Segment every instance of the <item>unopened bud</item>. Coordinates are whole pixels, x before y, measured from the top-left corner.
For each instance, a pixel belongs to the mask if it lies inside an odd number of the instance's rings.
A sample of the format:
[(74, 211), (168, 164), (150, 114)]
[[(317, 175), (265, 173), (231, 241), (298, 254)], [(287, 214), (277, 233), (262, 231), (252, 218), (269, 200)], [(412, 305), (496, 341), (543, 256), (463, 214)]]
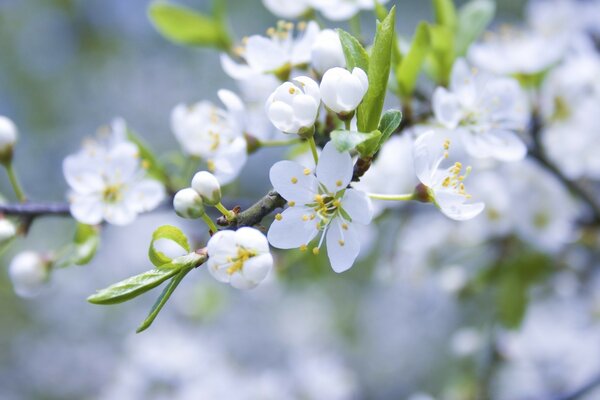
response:
[(32, 297), (38, 294), (48, 280), (49, 276), (49, 265), (47, 261), (43, 259), (41, 255), (33, 251), (25, 251), (14, 257), (9, 266), (9, 275), (14, 287), (15, 292), (20, 296), (25, 297)]
[(0, 162), (5, 163), (3, 164), (9, 163), (12, 159), (13, 152), (13, 148), (17, 140), (18, 134), (17, 129), (15, 125), (10, 119), (0, 115)]
[(10, 239), (16, 235), (16, 227), (14, 223), (9, 220), (5, 218), (1, 218), (3, 219), (0, 219), (0, 243)]
[(216, 177), (210, 173), (206, 171), (200, 171), (194, 175), (191, 184), (192, 189), (196, 191), (201, 197), (203, 202), (209, 205), (213, 206), (221, 202), (221, 190), (220, 185)]
[(178, 191), (173, 198), (173, 206), (175, 211), (180, 217), (188, 219), (194, 219), (201, 218), (205, 213), (202, 199), (198, 193), (192, 188), (186, 188)]

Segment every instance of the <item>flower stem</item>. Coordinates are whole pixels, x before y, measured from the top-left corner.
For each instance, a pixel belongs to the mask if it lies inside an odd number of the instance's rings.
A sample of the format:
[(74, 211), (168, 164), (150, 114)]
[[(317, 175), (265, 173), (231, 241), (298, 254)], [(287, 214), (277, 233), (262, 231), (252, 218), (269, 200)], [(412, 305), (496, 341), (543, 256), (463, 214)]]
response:
[(344, 119), (345, 129), (347, 130), (351, 130), (351, 120), (347, 120), (349, 119), (345, 120)]
[(21, 203), (26, 202), (26, 196), (23, 191), (22, 187), (16, 175), (12, 162), (8, 162), (10, 163), (4, 164), (11, 184), (17, 198)]
[(316, 144), (313, 136), (311, 136), (308, 140), (309, 142), (312, 154), (315, 164), (319, 163), (318, 162), (318, 154)]
[(299, 138), (294, 138), (296, 139), (282, 140), (260, 141), (259, 147), (276, 147), (287, 146), (301, 143), (303, 139)]
[(219, 232), (218, 231), (218, 229), (214, 222), (212, 220), (208, 215), (204, 214), (202, 217), (202, 218), (212, 232), (213, 233)]
[(233, 212), (229, 210), (220, 202), (215, 205), (215, 206), (226, 218), (228, 221), (232, 221), (233, 220), (235, 216)]
[(406, 194), (383, 194), (367, 193), (368, 197), (379, 200), (396, 201), (408, 201), (413, 200), (415, 199), (415, 195), (414, 193)]

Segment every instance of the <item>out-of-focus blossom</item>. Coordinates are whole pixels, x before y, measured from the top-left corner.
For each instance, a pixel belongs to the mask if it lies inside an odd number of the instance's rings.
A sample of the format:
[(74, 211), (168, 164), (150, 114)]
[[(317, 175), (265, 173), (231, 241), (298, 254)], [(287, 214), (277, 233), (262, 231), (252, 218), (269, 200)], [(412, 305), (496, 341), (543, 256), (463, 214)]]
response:
[(459, 357), (465, 357), (470, 356), (477, 352), (482, 345), (482, 336), (479, 331), (474, 328), (467, 327), (459, 330), (452, 335), (450, 342), (450, 347), (453, 354)]
[(335, 67), (340, 67), (345, 68), (346, 64), (345, 57), (338, 33), (331, 29), (325, 29), (320, 32), (312, 46), (311, 51), (311, 63), (313, 67), (318, 74), (323, 75), (328, 70)]
[(43, 289), (49, 278), (49, 264), (41, 255), (33, 251), (26, 251), (16, 255), (12, 260), (9, 266), (9, 274), (15, 291), (19, 296), (26, 297), (32, 297), (38, 294)]
[(310, 78), (305, 76), (301, 76), (294, 79), (294, 83), (290, 82), (286, 82), (279, 86), (271, 95), (268, 99), (265, 106), (267, 115), (275, 127), (285, 133), (298, 134), (302, 136), (308, 134), (309, 136), (313, 134), (315, 122), (318, 114), (321, 98), (318, 84)]
[(347, 114), (353, 112), (359, 105), (368, 89), (369, 84), (367, 74), (361, 69), (356, 67), (350, 72), (344, 68), (336, 67), (326, 71), (322, 78), (320, 85), (320, 91), (322, 100), (326, 107), (336, 113), (341, 114)]
[[(315, 9), (319, 11), (328, 19), (336, 21), (347, 20), (351, 18), (362, 10), (371, 10), (374, 6), (374, 1), (368, 0), (309, 0), (309, 1)], [(388, 0), (380, 0), (379, 3), (387, 3)]]
[(10, 220), (6, 218), (1, 218), (0, 221), (0, 243), (4, 242), (14, 237), (17, 233), (17, 229), (14, 223)]
[(0, 161), (5, 161), (9, 160), (12, 156), (12, 151), (18, 137), (18, 131), (16, 126), (13, 121), (6, 117), (0, 115)]
[(203, 101), (190, 106), (183, 104), (176, 105), (171, 114), (171, 124), (173, 132), (185, 152), (191, 155), (201, 157), (206, 161), (208, 168), (218, 179), (221, 184), (227, 184), (235, 179), (247, 161), (247, 144), (243, 135), (246, 125), (244, 105), (237, 95), (227, 90), (219, 90), (218, 95), (228, 110), (220, 109), (207, 101)]
[(281, 18), (292, 19), (298, 18), (307, 12), (310, 8), (310, 4), (308, 0), (263, 0), (263, 3), (268, 10), (273, 14)]
[(255, 287), (266, 278), (273, 265), (273, 259), (270, 253), (267, 239), (258, 229), (243, 227), (235, 231), (226, 230), (217, 232), (209, 241), (207, 246), (208, 258), (207, 267), (212, 276), (219, 281), (230, 284), (237, 289), (250, 289)]
[(312, 249), (316, 255), (324, 239), (326, 238), (328, 255), (333, 271), (342, 272), (351, 267), (360, 251), (361, 244), (356, 225), (366, 225), (371, 221), (373, 212), (370, 200), (365, 193), (355, 189), (347, 188), (352, 178), (353, 166), (350, 155), (346, 152), (339, 152), (330, 141), (322, 150), (315, 172), (297, 163), (290, 161), (280, 161), (270, 169), (270, 180), (276, 191), (288, 201), (289, 207), (281, 214), (277, 215), (268, 232), (269, 242), (275, 247), (283, 249), (299, 248), (306, 250), (309, 244), (317, 235), (322, 234), (318, 246)]
[(485, 207), (483, 202), (466, 203), (472, 196), (466, 192), (464, 181), (470, 171), (468, 166), (463, 173), (463, 167), (461, 163), (457, 162), (452, 166), (446, 169), (441, 169), (440, 165), (448, 156), (450, 141), (446, 139), (442, 142), (434, 131), (429, 131), (418, 137), (414, 145), (413, 152), (415, 172), (420, 181), (427, 189), (429, 195), (434, 203), (444, 215), (455, 220), (466, 220), (474, 218), (482, 212)]
[(516, 132), (524, 129), (528, 121), (528, 113), (527, 100), (517, 81), (510, 78), (496, 77), (470, 69), (465, 60), (459, 58), (453, 67), (449, 89), (438, 87), (434, 93), (433, 100), (433, 107), (436, 119), (446, 128), (459, 134), (468, 153), (473, 157), (484, 158), (490, 157), (503, 161), (516, 161), (525, 158), (527, 150), (525, 145)]
[(165, 189), (160, 182), (145, 177), (146, 173), (141, 163), (137, 146), (125, 139), (126, 127), (123, 120), (115, 120), (108, 134), (101, 132), (99, 140), (89, 140), (78, 153), (66, 157), (63, 163), (63, 171), (65, 178), (71, 189), (69, 194), (70, 210), (74, 218), (83, 223), (95, 225), (104, 220), (114, 225), (125, 225), (131, 223), (138, 214), (155, 209), (165, 196)]

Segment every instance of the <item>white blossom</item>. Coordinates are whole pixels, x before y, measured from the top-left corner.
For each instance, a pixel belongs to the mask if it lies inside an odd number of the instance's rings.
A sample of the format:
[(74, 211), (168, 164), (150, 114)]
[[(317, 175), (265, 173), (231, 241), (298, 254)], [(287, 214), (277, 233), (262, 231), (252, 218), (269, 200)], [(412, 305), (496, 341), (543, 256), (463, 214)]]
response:
[(126, 129), (124, 121), (116, 119), (109, 134), (101, 133), (99, 139), (88, 141), (78, 153), (66, 157), (63, 163), (63, 173), (71, 190), (69, 194), (70, 210), (74, 218), (85, 224), (98, 224), (104, 220), (114, 225), (124, 225), (132, 222), (138, 214), (156, 208), (165, 196), (165, 190), (161, 183), (153, 179), (148, 179), (141, 162), (137, 146), (125, 139)]
[(427, 188), (429, 196), (442, 213), (453, 220), (467, 220), (475, 217), (482, 212), (485, 206), (482, 202), (474, 203), (466, 203), (472, 196), (466, 192), (464, 181), (470, 171), (470, 166), (463, 171), (463, 165), (458, 162), (446, 169), (440, 169), (441, 163), (447, 158), (450, 144), (449, 140), (440, 141), (433, 130), (420, 135), (415, 142), (413, 151), (414, 165), (416, 174), (421, 183)]
[(209, 241), (207, 247), (209, 258), (207, 264), (208, 269), (212, 276), (219, 281), (230, 284), (234, 287), (240, 289), (249, 289), (255, 287), (266, 278), (273, 265), (273, 259), (270, 253), (267, 239), (259, 230), (249, 227), (243, 227), (235, 231), (226, 230), (217, 232)]
[(245, 108), (239, 97), (229, 90), (219, 90), (218, 95), (228, 110), (220, 109), (207, 101), (203, 101), (190, 106), (183, 104), (177, 105), (173, 110), (171, 116), (171, 124), (173, 132), (185, 152), (191, 155), (203, 158), (207, 162), (208, 170), (216, 176), (221, 184), (227, 184), (235, 179), (247, 161), (247, 145), (243, 134), (246, 127)]
[(270, 180), (276, 191), (288, 201), (289, 207), (282, 213), (277, 215), (268, 232), (268, 239), (272, 246), (283, 249), (299, 248), (306, 251), (309, 244), (316, 236), (321, 235), (318, 245), (312, 249), (316, 255), (325, 238), (328, 255), (333, 271), (342, 272), (351, 267), (360, 251), (361, 241), (357, 229), (362, 225), (370, 224), (373, 212), (370, 199), (361, 191), (347, 187), (351, 181), (353, 170), (353, 165), (350, 155), (346, 152), (339, 152), (333, 143), (329, 141), (322, 151), (315, 171), (291, 161), (281, 161), (273, 165), (270, 171)]
[(263, 3), (268, 10), (275, 15), (279, 17), (289, 19), (298, 18), (305, 14), (310, 8), (308, 0), (263, 0)]
[(201, 171), (196, 173), (192, 179), (191, 185), (192, 189), (196, 191), (199, 194), (203, 201), (205, 203), (213, 206), (217, 204), (221, 201), (221, 188), (219, 183), (215, 176), (210, 173), (206, 171)]
[(22, 297), (32, 297), (38, 294), (47, 282), (49, 278), (49, 266), (47, 261), (39, 254), (33, 251), (25, 251), (16, 255), (12, 260), (9, 266), (9, 274), (16, 293)]
[(276, 28), (270, 28), (267, 32), (268, 37), (254, 35), (244, 39), (242, 46), (235, 50), (246, 63), (240, 64), (235, 62), (227, 55), (222, 55), (222, 63), (227, 65), (226, 72), (235, 79), (241, 79), (251, 77), (257, 74), (267, 74), (286, 75), (294, 68), (305, 66), (311, 63), (311, 48), (320, 30), (317, 23), (313, 21), (306, 23), (299, 23), (296, 27), (298, 34), (294, 35), (294, 24), (281, 21)]
[(0, 243), (8, 240), (14, 237), (17, 233), (17, 229), (14, 223), (10, 220), (6, 218), (1, 218), (0, 221)]
[(183, 218), (194, 219), (202, 217), (205, 213), (202, 200), (199, 194), (193, 188), (185, 188), (178, 191), (173, 198), (173, 206), (176, 213)]
[(331, 29), (325, 29), (318, 34), (315, 41), (312, 46), (311, 51), (311, 63), (313, 67), (318, 74), (323, 75), (328, 70), (335, 67), (340, 67), (345, 68), (346, 64), (345, 57), (339, 36), (337, 32)]
[(16, 142), (18, 137), (18, 133), (17, 128), (13, 122), (13, 121), (6, 117), (0, 115), (0, 158), (8, 160), (12, 157), (12, 150)]
[(309, 77), (302, 76), (294, 79), (295, 84), (291, 82), (286, 82), (279, 86), (271, 95), (268, 99), (265, 106), (267, 115), (275, 127), (285, 133), (306, 134), (312, 135), (315, 122), (318, 114), (320, 103), (320, 94), (318, 84)]
[[(348, 20), (362, 10), (371, 10), (374, 6), (374, 1), (370, 0), (309, 0), (313, 7), (318, 10), (328, 19), (337, 21)], [(379, 0), (378, 2), (382, 4), (387, 3), (388, 0)]]
[(326, 107), (336, 113), (341, 114), (345, 114), (350, 113), (356, 109), (362, 100), (368, 88), (368, 78), (365, 71), (357, 67), (354, 68), (351, 74), (347, 69), (336, 67), (326, 71), (322, 78), (320, 85), (320, 91), (322, 100)]
[(439, 87), (435, 90), (433, 98), (433, 107), (435, 116), (438, 122), (446, 128), (454, 131), (460, 136), (467, 151), (472, 157), (485, 158), (490, 157), (503, 161), (516, 161), (524, 158), (527, 150), (525, 145), (516, 132), (524, 129), (528, 121), (528, 110), (526, 97), (516, 80), (511, 78), (497, 77), (471, 69), (463, 59), (458, 59), (453, 67), (449, 89)]

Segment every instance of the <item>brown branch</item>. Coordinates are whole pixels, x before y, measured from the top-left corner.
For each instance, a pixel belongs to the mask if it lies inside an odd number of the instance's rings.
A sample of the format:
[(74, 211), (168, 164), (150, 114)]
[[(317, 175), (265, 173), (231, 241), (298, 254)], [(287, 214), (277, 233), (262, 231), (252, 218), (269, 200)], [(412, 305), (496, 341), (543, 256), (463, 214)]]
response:
[(4, 204), (0, 204), (0, 213), (7, 215), (33, 218), (45, 215), (66, 216), (70, 216), (69, 203), (43, 203), (25, 202), (27, 203)]
[(233, 221), (229, 221), (224, 217), (217, 218), (217, 225), (234, 229), (245, 226), (253, 226), (259, 224), (262, 220), (265, 217), (277, 209), (282, 207), (286, 204), (286, 200), (279, 195), (276, 191), (271, 190), (263, 197), (244, 211), (236, 211), (236, 216)]

